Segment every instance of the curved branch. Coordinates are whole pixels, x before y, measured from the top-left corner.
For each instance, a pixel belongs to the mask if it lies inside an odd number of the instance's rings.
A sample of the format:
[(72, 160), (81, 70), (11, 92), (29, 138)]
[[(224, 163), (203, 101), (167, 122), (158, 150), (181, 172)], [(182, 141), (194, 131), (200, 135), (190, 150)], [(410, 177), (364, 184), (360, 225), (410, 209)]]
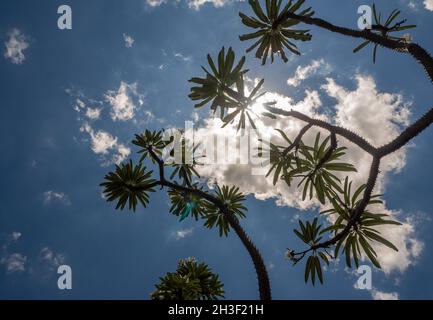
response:
[(333, 154), (338, 145), (337, 144), (336, 134), (333, 132), (331, 132), (331, 143), (330, 147), (326, 153), (320, 160), (316, 166), (315, 171), (316, 171), (322, 168), (329, 160)]
[(351, 230), (355, 226), (362, 214), (365, 210), (370, 200), (372, 192), (374, 188), (377, 178), (379, 171), (380, 157), (374, 156), (370, 169), (370, 173), (364, 193), (363, 197), (356, 207), (353, 215), (343, 230), (331, 239), (313, 246), (309, 249), (314, 250), (320, 248), (327, 248), (332, 245), (336, 243), (345, 237)]
[(365, 151), (372, 155), (374, 155), (377, 149), (363, 138), (355, 133), (347, 129), (340, 127), (332, 125), (324, 121), (316, 119), (311, 118), (308, 116), (299, 112), (291, 110), (292, 111), (288, 111), (273, 107), (265, 107), (272, 113), (286, 116), (290, 116), (298, 119), (308, 123), (314, 126), (320, 127), (330, 132), (341, 136), (345, 138), (353, 143)]
[(149, 146), (148, 149), (149, 154), (151, 155), (152, 159), (157, 162), (159, 168), (160, 180), (161, 181), (165, 181), (164, 167), (164, 163), (163, 160), (158, 157), (151, 146)]
[(151, 185), (159, 185), (168, 187), (175, 190), (192, 193), (212, 203), (218, 207), (234, 230), (248, 252), (253, 262), (258, 280), (259, 291), (261, 300), (271, 300), (272, 298), (269, 278), (264, 261), (259, 251), (247, 234), (241, 226), (237, 218), (228, 210), (227, 205), (217, 198), (199, 189), (180, 185), (174, 183), (166, 180), (164, 176), (164, 163), (153, 151), (149, 151), (149, 153), (154, 160), (158, 163), (160, 170), (160, 181), (156, 181)]
[(287, 111), (272, 107), (266, 107), (272, 113), (293, 117), (306, 122), (309, 124), (328, 130), (332, 135), (332, 144), (335, 149), (336, 139), (335, 134), (341, 135), (369, 153), (373, 156), (373, 160), (370, 169), (368, 180), (364, 192), (363, 197), (354, 210), (352, 217), (342, 231), (329, 240), (317, 244), (304, 251), (297, 253), (293, 253), (294, 256), (301, 256), (298, 260), (302, 259), (307, 252), (321, 248), (326, 248), (335, 244), (346, 236), (357, 223), (365, 210), (370, 200), (379, 172), (379, 166), (382, 158), (396, 151), (408, 143), (412, 139), (418, 135), (433, 123), (433, 108), (411, 125), (406, 128), (399, 136), (389, 143), (377, 149), (358, 135), (346, 129), (332, 125), (324, 121), (313, 119), (299, 112), (293, 111)]
[(241, 226), (238, 219), (232, 214), (228, 212), (224, 212), (225, 217), (240, 239), (247, 250), (254, 264), (254, 265), (258, 279), (260, 296), (261, 300), (272, 300), (270, 283), (266, 267), (259, 251)]
[(301, 142), (302, 138), (305, 134), (312, 126), (312, 124), (308, 123), (307, 125), (302, 128), (293, 142), (290, 146), (283, 151), (282, 156), (286, 156), (294, 147), (296, 151), (297, 150), (298, 150), (300, 142)]
[(334, 25), (322, 19), (298, 15), (290, 12), (288, 12), (274, 22), (276, 24), (288, 19), (294, 19), (310, 25), (314, 25), (327, 30), (347, 36), (368, 40), (383, 47), (393, 50), (401, 52), (409, 53), (416, 61), (422, 65), (432, 83), (433, 83), (433, 57), (424, 49), (420, 45), (413, 43), (407, 43), (402, 41), (398, 41), (387, 38), (366, 29), (362, 31), (360, 31)]
[(420, 118), (414, 123), (408, 127), (396, 138), (391, 142), (383, 146), (377, 150), (378, 156), (379, 154), (381, 158), (385, 156), (396, 151), (402, 147), (428, 127), (433, 121), (433, 108), (431, 108), (425, 115)]

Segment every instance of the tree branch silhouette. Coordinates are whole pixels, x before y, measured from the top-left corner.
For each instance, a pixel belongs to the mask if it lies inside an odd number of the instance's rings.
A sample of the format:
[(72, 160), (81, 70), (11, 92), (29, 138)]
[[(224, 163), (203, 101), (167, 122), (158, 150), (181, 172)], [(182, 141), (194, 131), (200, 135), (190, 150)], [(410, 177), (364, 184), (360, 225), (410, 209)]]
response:
[[(271, 300), (272, 297), (270, 283), (268, 273), (263, 259), (260, 252), (240, 224), (238, 219), (229, 211), (226, 204), (219, 199), (199, 189), (185, 186), (179, 185), (167, 180), (164, 175), (164, 161), (155, 154), (150, 147), (149, 153), (154, 161), (158, 163), (160, 172), (160, 180), (153, 183), (153, 187), (159, 185), (163, 187), (167, 187), (174, 190), (192, 193), (212, 203), (217, 206), (232, 227), (244, 246), (248, 252), (253, 262), (258, 281), (259, 291), (261, 300)], [(144, 188), (148, 189), (149, 185)]]
[(352, 217), (342, 231), (329, 240), (313, 245), (308, 249), (302, 252), (294, 253), (294, 255), (303, 258), (307, 252), (322, 248), (326, 248), (335, 244), (347, 235), (358, 222), (362, 214), (365, 210), (370, 200), (379, 171), (380, 162), (382, 158), (396, 151), (405, 145), (411, 140), (427, 128), (433, 123), (433, 108), (407, 128), (397, 137), (389, 143), (379, 148), (373, 146), (360, 136), (344, 128), (332, 125), (324, 121), (311, 118), (299, 112), (293, 111), (287, 111), (272, 107), (266, 107), (272, 113), (296, 118), (306, 122), (310, 125), (319, 127), (329, 131), (335, 142), (335, 135), (340, 135), (367, 152), (373, 156), (373, 160), (371, 164), (370, 171), (363, 197), (355, 209)]
[(418, 63), (422, 65), (430, 80), (433, 84), (433, 58), (426, 50), (416, 43), (408, 43), (401, 41), (396, 41), (374, 33), (367, 29), (361, 31), (334, 25), (323, 19), (306, 16), (302, 16), (289, 11), (274, 21), (273, 25), (276, 26), (280, 24), (288, 19), (292, 19), (300, 21), (306, 24), (313, 25), (342, 35), (368, 40), (385, 48), (405, 53), (409, 53)]
[[(298, 252), (290, 251), (287, 256), (296, 263), (305, 257), (308, 252), (312, 252), (307, 261), (305, 279), (307, 283), (310, 271), (314, 286), (316, 272), (322, 283), (322, 271), (319, 257), (328, 264), (327, 256), (334, 257), (326, 250), (337, 243), (333, 256), (338, 257), (339, 247), (346, 239), (346, 265), (351, 266), (350, 252), (352, 250), (357, 264), (357, 236), (365, 242), (363, 236), (374, 230), (371, 226), (386, 224), (400, 224), (395, 221), (381, 219), (383, 214), (366, 213), (368, 204), (381, 202), (372, 195), (379, 173), (381, 160), (388, 155), (400, 149), (431, 125), (433, 121), (433, 108), (404, 130), (390, 142), (380, 147), (375, 146), (360, 135), (345, 128), (317, 119), (312, 118), (298, 111), (278, 109), (273, 102), (264, 104), (269, 112), (267, 116), (275, 119), (277, 115), (291, 117), (306, 123), (293, 142), (280, 130), (283, 137), (289, 146), (276, 146), (270, 143), (270, 149), (279, 156), (269, 159), (273, 164), (267, 176), (275, 169), (273, 182), (283, 179), (289, 186), (292, 178), (302, 178), (298, 186), (304, 184), (303, 200), (310, 186), (310, 200), (314, 194), (323, 205), (327, 198), (334, 207), (331, 212), (338, 213), (340, 221), (321, 231), (316, 218), (313, 223), (299, 221), (302, 233), (294, 229), (296, 235), (308, 246), (306, 250)], [(310, 9), (300, 10), (304, 0), (290, 1), (280, 12), (281, 1), (266, 1), (266, 15), (258, 0), (248, 0), (258, 18), (240, 14), (243, 24), (258, 30), (240, 37), (241, 41), (259, 38), (246, 52), (258, 47), (256, 55), (264, 65), (269, 54), (273, 62), (274, 53), (279, 53), (284, 62), (288, 61), (284, 47), (294, 54), (301, 55), (293, 41), (310, 41), (309, 30), (292, 29), (300, 22), (322, 28), (342, 35), (367, 40), (353, 51), (358, 51), (370, 43), (375, 43), (373, 62), (375, 59), (377, 46), (409, 54), (423, 67), (433, 84), (433, 58), (423, 47), (404, 38), (388, 36), (390, 32), (406, 30), (414, 25), (404, 26), (405, 20), (390, 25), (399, 14), (398, 10), (393, 11), (383, 26), (378, 18), (370, 30), (360, 31), (334, 25), (322, 19), (311, 17), (315, 13)], [(134, 144), (141, 146), (143, 157), (150, 155), (151, 161), (159, 167), (159, 181), (151, 179), (152, 172), (146, 172), (141, 163), (133, 169), (132, 159), (128, 165), (117, 166), (117, 171), (106, 176), (105, 191), (109, 196), (108, 201), (118, 200), (117, 208), (123, 209), (129, 199), (130, 208), (136, 209), (137, 199), (145, 206), (149, 202), (147, 192), (158, 186), (206, 200), (206, 205), (211, 204), (210, 213), (217, 212), (235, 232), (250, 255), (257, 275), (260, 296), (262, 300), (271, 300), (270, 281), (262, 255), (242, 227), (234, 206), (229, 207), (228, 202), (218, 194), (211, 194), (194, 185), (191, 180), (193, 168), (177, 167), (170, 179), (166, 179), (164, 171), (166, 164), (158, 154), (164, 146), (159, 133), (145, 131), (144, 137), (136, 136), (137, 140)], [(245, 128), (245, 113), (253, 129), (257, 129), (248, 113), (250, 106), (265, 93), (257, 94), (263, 84), (263, 79), (254, 87), (249, 96), (245, 96), (244, 75), (248, 70), (242, 70), (245, 60), (243, 56), (236, 65), (234, 50), (222, 47), (215, 62), (208, 54), (209, 69), (202, 67), (206, 74), (204, 78), (194, 77), (189, 81), (197, 85), (191, 88), (190, 99), (198, 102), (195, 107), (200, 108), (208, 104), (214, 113), (220, 108), (223, 127), (234, 122), (236, 117), (240, 118), (238, 128)], [(346, 176), (343, 190), (340, 179), (329, 171), (356, 171), (353, 165), (335, 161), (345, 154), (344, 147), (338, 148), (337, 136), (344, 138), (370, 155), (372, 159), (366, 184), (359, 187), (351, 197), (351, 183)], [(314, 147), (304, 145), (301, 140), (313, 126), (330, 132), (330, 136), (320, 142), (320, 133), (317, 134)], [(398, 250), (391, 242), (379, 236), (378, 232), (367, 238)], [(380, 266), (368, 246), (358, 241), (374, 266)], [(191, 210), (190, 204), (194, 202), (182, 194), (181, 206)], [(333, 236), (323, 241), (320, 234), (331, 231)], [(172, 179), (177, 172), (184, 184)], [(368, 215), (369, 222), (364, 224), (364, 215)], [(348, 255), (347, 250), (348, 245), (353, 247)], [(148, 144), (145, 139), (152, 140), (153, 144)], [(173, 207), (180, 204), (172, 200)], [(202, 214), (208, 214), (203, 209)], [(188, 210), (182, 219), (188, 215)]]

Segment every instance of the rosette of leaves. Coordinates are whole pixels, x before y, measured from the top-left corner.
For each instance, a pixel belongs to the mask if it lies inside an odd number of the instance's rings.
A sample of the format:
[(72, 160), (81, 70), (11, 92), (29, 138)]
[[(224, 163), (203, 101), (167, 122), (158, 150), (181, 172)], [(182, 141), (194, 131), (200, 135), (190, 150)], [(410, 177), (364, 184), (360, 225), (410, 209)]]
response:
[(212, 58), (208, 53), (207, 58), (210, 69), (209, 71), (203, 67), (202, 68), (205, 72), (205, 78), (194, 77), (188, 81), (200, 85), (191, 88), (191, 92), (188, 96), (194, 101), (201, 101), (195, 105), (195, 108), (200, 108), (210, 103), (211, 105), (211, 110), (215, 113), (220, 106), (220, 115), (221, 119), (224, 118), (225, 112), (228, 108), (232, 108), (236, 107), (238, 103), (244, 101), (245, 97), (230, 88), (249, 70), (242, 70), (245, 60), (243, 56), (235, 66), (235, 54), (231, 47), (225, 54), (225, 49), (223, 46), (218, 55), (217, 64), (216, 66)]
[[(362, 213), (359, 219), (346, 235), (336, 244), (334, 257), (338, 257), (341, 249), (345, 256), (345, 260), (348, 267), (352, 267), (352, 259), (357, 268), (359, 265), (359, 259), (364, 255), (378, 268), (382, 268), (377, 260), (377, 254), (370, 243), (376, 242), (386, 246), (398, 252), (398, 248), (389, 241), (381, 236), (379, 231), (375, 227), (383, 225), (401, 225), (401, 223), (389, 219), (389, 215), (386, 214), (372, 213), (367, 206), (366, 210)], [(352, 218), (354, 213), (362, 198), (361, 196), (367, 185), (362, 185), (353, 191), (351, 182), (346, 178), (344, 184), (344, 188), (341, 196), (334, 191), (334, 197), (331, 198), (332, 208), (328, 210), (323, 211), (322, 214), (332, 214), (336, 216), (336, 220), (334, 224), (321, 231), (321, 234), (332, 231), (335, 234), (343, 230)], [(380, 195), (373, 195), (367, 205), (381, 204)]]
[(302, 199), (305, 200), (308, 192), (310, 201), (313, 197), (314, 192), (316, 197), (322, 204), (326, 204), (326, 199), (331, 189), (341, 190), (340, 184), (340, 180), (333, 172), (357, 172), (356, 168), (350, 163), (341, 162), (341, 157), (345, 155), (345, 150), (348, 148), (343, 147), (333, 148), (331, 141), (331, 136), (329, 136), (322, 141), (320, 139), (321, 135), (319, 131), (316, 136), (315, 142), (313, 147), (306, 146), (302, 142), (298, 152), (303, 156), (296, 158), (296, 169), (284, 175), (283, 178), (289, 185), (293, 177), (302, 178), (296, 187), (303, 186)]
[[(232, 186), (233, 187), (223, 186), (221, 189), (218, 185), (216, 188), (215, 195), (226, 207), (229, 213), (234, 215), (236, 219), (245, 218), (245, 211), (248, 209), (243, 205), (243, 201), (245, 201), (245, 196), (240, 192), (238, 187)], [(218, 227), (220, 236), (227, 236), (230, 230), (230, 226), (224, 214), (219, 207), (209, 201), (206, 205), (206, 216), (203, 218), (206, 220), (205, 225), (209, 230), (214, 227)]]
[(259, 0), (249, 0), (249, 4), (257, 17), (248, 16), (242, 13), (239, 14), (245, 26), (258, 30), (256, 31), (239, 37), (241, 41), (257, 39), (255, 43), (247, 49), (247, 53), (257, 48), (255, 56), (262, 60), (262, 64), (265, 64), (268, 56), (271, 55), (271, 61), (274, 62), (274, 54), (279, 54), (284, 62), (288, 61), (284, 48), (297, 55), (301, 55), (294, 41), (309, 41), (313, 37), (309, 34), (309, 30), (293, 29), (293, 27), (299, 24), (300, 20), (288, 19), (284, 17), (288, 13), (293, 13), (302, 16), (310, 17), (315, 13), (309, 8), (300, 10), (305, 0), (289, 1), (283, 8), (282, 4), (283, 0), (266, 0), (266, 12), (264, 12)]
[[(351, 164), (340, 161), (341, 157), (345, 155), (345, 147), (334, 148), (331, 142), (331, 135), (321, 141), (321, 135), (319, 131), (316, 136), (314, 146), (312, 147), (306, 145), (301, 141), (294, 149), (290, 139), (281, 131), (279, 131), (288, 145), (280, 151), (280, 156), (273, 162), (268, 175), (274, 171), (274, 184), (281, 178), (290, 186), (294, 178), (300, 180), (296, 187), (302, 187), (302, 198), (304, 201), (307, 197), (311, 200), (315, 196), (322, 204), (326, 204), (326, 199), (329, 195), (330, 190), (335, 189), (341, 192), (341, 180), (333, 173), (338, 172), (356, 172), (356, 168)], [(288, 153), (287, 150), (295, 150)], [(279, 145), (279, 149), (283, 148)]]
[[(137, 133), (135, 136), (135, 140), (132, 141), (133, 144), (140, 147), (139, 154), (142, 154), (140, 161), (141, 162), (148, 157), (150, 148), (157, 156), (162, 156), (162, 151), (167, 144), (163, 139), (162, 131), (153, 131), (147, 130), (142, 134), (138, 135)], [(155, 160), (151, 157), (152, 163)]]
[[(239, 121), (237, 128), (237, 132), (241, 129), (245, 129), (246, 123), (246, 118), (248, 118), (249, 123), (253, 129), (257, 129), (252, 118), (252, 111), (248, 108), (255, 103), (257, 99), (264, 95), (266, 92), (259, 93), (260, 88), (264, 85), (264, 79), (262, 79), (252, 90), (248, 97), (237, 102), (233, 103), (233, 107), (237, 109), (222, 119), (224, 123), (223, 127), (227, 126), (229, 123), (233, 123), (235, 119), (238, 115), (240, 116)], [(243, 77), (242, 75), (236, 82), (236, 87), (237, 91), (241, 96), (245, 96), (245, 87)]]
[[(296, 153), (297, 148), (293, 148), (293, 143), (282, 130), (276, 129), (288, 144), (288, 146), (283, 146), (274, 144), (267, 141), (259, 140), (269, 146), (268, 152), (269, 156), (270, 168), (266, 175), (267, 178), (274, 171), (273, 180), (274, 186), (279, 180), (281, 176), (281, 172), (286, 173), (289, 171), (294, 169), (294, 160)], [(259, 155), (261, 156), (261, 152)]]
[[(169, 212), (176, 216), (180, 217), (180, 222), (190, 216), (196, 220), (196, 221), (206, 215), (206, 201), (202, 197), (198, 196), (191, 192), (187, 192), (171, 189), (168, 193), (172, 205)], [(193, 189), (198, 189), (197, 183), (193, 185)]]
[(216, 300), (223, 298), (225, 293), (221, 282), (218, 275), (213, 273), (209, 266), (204, 263), (198, 263), (195, 259), (189, 258), (178, 261), (178, 266), (176, 272), (172, 273), (168, 273), (163, 277), (160, 278), (160, 283), (155, 285), (156, 291), (151, 294), (151, 299), (154, 300)]
[[(193, 176), (200, 178), (199, 173), (195, 170), (195, 166), (199, 164), (197, 160), (201, 156), (197, 154), (197, 150), (200, 145), (191, 146), (183, 136), (179, 141), (179, 145), (176, 146), (177, 141), (174, 142), (174, 148), (170, 152), (170, 156), (174, 158), (175, 162), (170, 165), (173, 169), (173, 170), (170, 176), (170, 180), (176, 177), (185, 185), (190, 186), (192, 182)], [(180, 154), (176, 156), (175, 148), (179, 148), (178, 151)], [(181, 159), (176, 159), (176, 157), (181, 157)]]
[(109, 173), (104, 177), (105, 181), (99, 185), (103, 187), (103, 193), (108, 202), (117, 201), (116, 209), (120, 209), (123, 210), (128, 203), (129, 205), (129, 209), (135, 211), (138, 203), (141, 203), (145, 208), (149, 202), (149, 192), (154, 192), (153, 185), (155, 181), (152, 177), (152, 171), (146, 171), (146, 167), (140, 163), (134, 166), (132, 160), (131, 160), (125, 164), (116, 165), (116, 170)]
[[(323, 284), (323, 279), (322, 262), (329, 266), (328, 253), (323, 249), (316, 249), (312, 250), (312, 254), (308, 257), (305, 267), (305, 271), (304, 276), (305, 284), (310, 279), (314, 287), (316, 281), (316, 277), (318, 278), (321, 284)], [(299, 219), (299, 230), (295, 229), (293, 231), (303, 242), (311, 247), (319, 243), (322, 238), (321, 233), (322, 225), (318, 224), (318, 220), (316, 217), (311, 224), (308, 220), (305, 224)], [(295, 264), (297, 261), (295, 259)]]
[[(375, 4), (373, 4), (373, 14), (374, 24), (371, 29), (371, 31), (380, 35), (388, 39), (399, 41), (407, 42), (411, 41), (405, 36), (395, 36), (391, 34), (398, 32), (414, 28), (417, 26), (415, 25), (405, 25), (406, 19), (396, 22), (392, 24), (399, 15), (400, 15), (401, 11), (397, 10), (393, 10), (383, 24), (381, 18), (381, 13), (377, 12)], [(355, 53), (368, 46), (372, 41), (366, 40), (354, 49), (353, 48), (353, 52)], [(373, 63), (377, 62), (376, 61), (377, 51), (379, 44), (375, 44), (373, 50)]]

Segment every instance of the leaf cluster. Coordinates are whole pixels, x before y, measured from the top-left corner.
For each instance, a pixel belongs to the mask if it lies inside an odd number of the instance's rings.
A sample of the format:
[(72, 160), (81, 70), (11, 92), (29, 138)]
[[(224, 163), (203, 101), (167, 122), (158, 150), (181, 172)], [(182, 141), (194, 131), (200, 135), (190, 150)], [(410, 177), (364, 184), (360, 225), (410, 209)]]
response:
[(309, 41), (312, 37), (308, 30), (294, 29), (293, 27), (299, 24), (299, 20), (285, 18), (286, 13), (292, 13), (307, 17), (311, 17), (314, 13), (311, 8), (300, 10), (305, 0), (288, 1), (286, 5), (282, 6), (283, 0), (266, 0), (265, 7), (265, 11), (263, 10), (259, 0), (249, 0), (250, 5), (256, 16), (248, 16), (240, 12), (239, 14), (244, 25), (257, 30), (251, 33), (242, 35), (239, 37), (241, 41), (245, 41), (253, 39), (257, 39), (254, 44), (247, 49), (247, 53), (257, 48), (255, 56), (262, 60), (262, 65), (265, 65), (269, 54), (273, 63), (275, 54), (279, 54), (283, 61), (287, 63), (288, 59), (285, 50), (300, 56), (300, 54), (295, 41)]
[[(373, 16), (375, 24), (373, 27), (372, 31), (388, 39), (405, 42), (410, 42), (410, 38), (406, 36), (393, 36), (394, 33), (406, 30), (415, 28), (417, 25), (406, 25), (406, 19), (400, 21), (392, 24), (395, 20), (401, 13), (401, 11), (394, 9), (390, 14), (386, 20), (382, 23), (382, 14), (377, 12), (375, 4), (373, 4)], [(370, 45), (372, 41), (366, 40), (352, 50), (355, 53)], [(373, 63), (377, 62), (376, 61), (378, 44), (375, 44), (373, 50)]]
[(151, 295), (151, 300), (173, 300), (177, 301), (190, 300), (216, 300), (220, 298), (224, 298), (224, 291), (222, 282), (219, 280), (219, 276), (213, 273), (209, 266), (204, 263), (199, 263), (194, 259), (189, 258), (189, 259), (180, 260), (176, 272), (172, 273), (168, 273), (163, 277), (160, 278), (160, 283), (155, 285), (156, 289)]
[(134, 165), (131, 159), (129, 162), (120, 165), (116, 165), (116, 170), (113, 172), (109, 172), (104, 178), (104, 182), (100, 184), (103, 188), (103, 193), (108, 202), (117, 201), (116, 209), (120, 209), (123, 210), (128, 203), (129, 205), (129, 210), (135, 211), (138, 203), (141, 203), (145, 208), (149, 202), (149, 192), (154, 192), (155, 190), (150, 185), (156, 181), (150, 177), (152, 177), (152, 171), (147, 171), (145, 166), (140, 163), (136, 165)]
[(269, 143), (270, 163), (271, 166), (266, 176), (273, 174), (273, 181), (274, 185), (282, 179), (290, 187), (294, 179), (298, 180), (297, 187), (302, 189), (302, 199), (311, 199), (315, 196), (323, 204), (327, 203), (325, 199), (331, 196), (331, 190), (343, 191), (340, 186), (341, 182), (335, 173), (338, 172), (356, 172), (356, 168), (352, 164), (341, 161), (341, 158), (345, 155), (346, 147), (334, 147), (331, 142), (331, 135), (321, 141), (321, 133), (318, 132), (313, 146), (307, 146), (301, 140), (295, 147), (293, 142), (282, 130), (276, 129), (288, 145), (283, 146)]

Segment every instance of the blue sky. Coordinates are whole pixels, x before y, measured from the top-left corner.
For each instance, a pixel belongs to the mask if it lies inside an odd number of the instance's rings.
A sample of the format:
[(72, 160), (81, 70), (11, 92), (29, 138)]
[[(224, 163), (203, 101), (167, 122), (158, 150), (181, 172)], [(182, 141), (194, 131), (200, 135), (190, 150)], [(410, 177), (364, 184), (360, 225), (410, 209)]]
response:
[[(0, 1), (0, 39), (3, 51), (12, 38), (21, 43), (22, 54), (2, 54), (0, 58), (1, 113), (0, 124), (1, 157), (0, 258), (0, 299), (147, 299), (159, 277), (175, 269), (178, 259), (193, 256), (209, 265), (223, 280), (228, 299), (254, 299), (258, 297), (255, 275), (247, 253), (233, 234), (226, 238), (219, 238), (215, 230), (209, 231), (192, 219), (179, 223), (177, 218), (170, 215), (168, 198), (162, 191), (152, 195), (151, 205), (134, 213), (118, 212), (102, 198), (99, 184), (116, 161), (127, 157), (133, 135), (144, 130), (183, 125), (186, 120), (195, 119), (197, 127), (208, 128), (208, 110), (203, 109), (194, 115), (193, 104), (187, 97), (190, 87), (187, 80), (202, 73), (200, 66), (205, 64), (206, 53), (216, 54), (222, 46), (232, 46), (239, 57), (250, 44), (240, 42), (238, 36), (248, 31), (240, 22), (237, 12), (251, 13), (247, 3), (231, 1), (219, 8), (208, 2), (191, 8), (187, 0), (169, 1), (151, 7), (143, 0), (68, 1), (73, 13), (73, 30), (58, 30), (57, 23), (59, 1), (19, 1)], [(272, 194), (267, 194), (262, 201), (253, 197), (262, 186), (248, 185), (248, 214), (242, 224), (260, 249), (269, 268), (274, 297), (278, 299), (366, 299), (397, 296), (401, 299), (433, 299), (431, 243), (431, 182), (433, 178), (431, 138), (432, 129), (428, 129), (403, 152), (389, 159), (380, 187), (385, 193), (386, 209), (405, 223), (405, 232), (395, 233), (405, 248), (399, 256), (387, 256), (387, 272), (373, 271), (373, 292), (355, 289), (356, 276), (339, 263), (325, 273), (325, 285), (314, 287), (304, 284), (302, 265), (294, 267), (284, 258), (284, 249), (302, 247), (291, 232), (299, 215), (312, 215), (311, 209), (300, 211), (301, 204), (290, 198), (285, 205), (277, 206)], [(354, 119), (358, 129), (380, 142), (388, 140), (390, 135), (431, 108), (432, 87), (421, 67), (408, 56), (379, 49), (377, 63), (373, 66), (371, 47), (354, 55), (351, 51), (359, 42), (312, 27), (313, 41), (300, 44), (302, 57), (292, 57), (286, 65), (279, 60), (264, 67), (250, 53), (247, 57), (250, 78), (265, 78), (265, 89), (282, 97), (291, 97), (291, 103), (315, 113), (342, 119)], [(410, 22), (419, 26), (411, 32), (413, 40), (432, 51), (433, 3), (419, 0), (377, 1), (384, 13), (399, 7)], [(310, 1), (318, 16), (337, 24), (356, 28), (357, 8), (365, 1)], [(73, 290), (58, 291), (56, 269), (59, 264), (69, 264), (73, 271)], [(378, 101), (379, 122), (357, 111), (365, 96), (366, 101)], [(230, 182), (229, 170), (218, 168), (208, 174), (222, 174), (221, 181)], [(317, 93), (321, 103), (311, 107), (306, 90)], [(300, 76), (314, 61), (318, 61), (305, 77)], [(297, 75), (300, 83), (296, 86), (287, 84)]]

